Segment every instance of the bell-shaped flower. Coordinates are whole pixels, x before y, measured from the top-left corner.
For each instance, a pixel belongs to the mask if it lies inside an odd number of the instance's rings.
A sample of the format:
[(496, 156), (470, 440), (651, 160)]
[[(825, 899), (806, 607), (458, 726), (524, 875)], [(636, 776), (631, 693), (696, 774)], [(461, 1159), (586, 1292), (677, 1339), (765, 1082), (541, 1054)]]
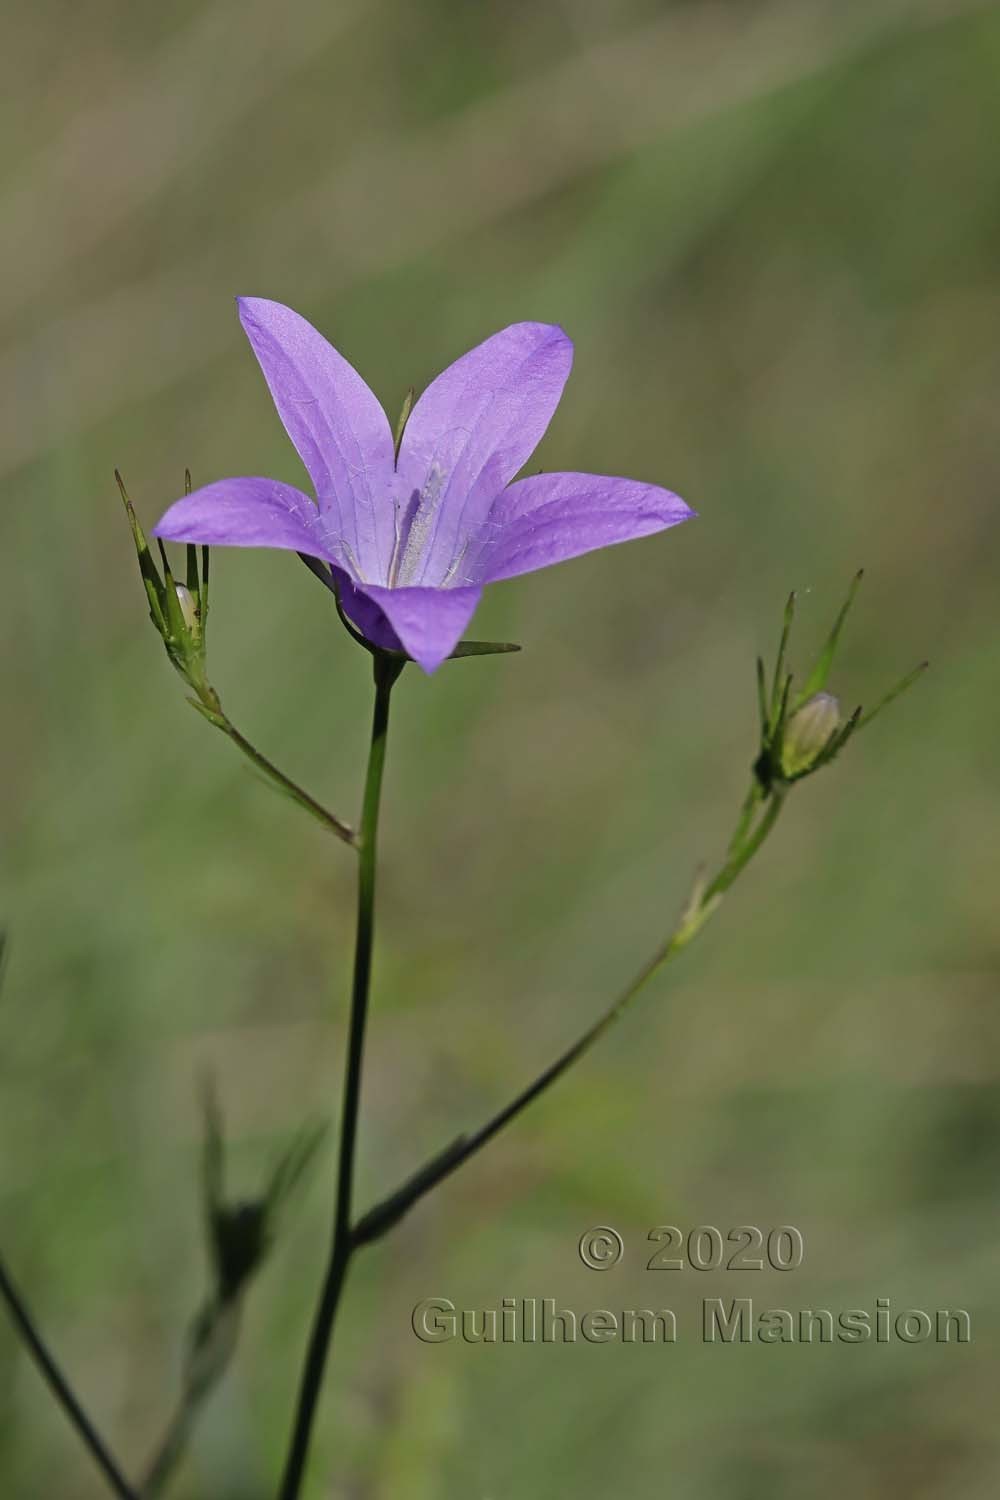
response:
[(694, 514), (675, 494), (649, 483), (582, 473), (545, 473), (514, 480), (540, 441), (559, 402), (572, 362), (572, 342), (557, 326), (528, 322), (509, 326), (466, 354), (435, 379), (412, 408), (397, 447), (388, 419), (376, 397), (349, 363), (301, 315), (271, 300), (239, 298), (238, 312), (284, 425), (312, 481), (316, 502), (293, 485), (250, 476), (216, 481), (176, 501), (153, 532), (158, 538), (193, 543), (290, 549), (318, 562), (320, 572), (335, 590), (345, 614), (371, 645), (408, 654), (430, 673), (454, 650), (487, 584), (675, 525)]

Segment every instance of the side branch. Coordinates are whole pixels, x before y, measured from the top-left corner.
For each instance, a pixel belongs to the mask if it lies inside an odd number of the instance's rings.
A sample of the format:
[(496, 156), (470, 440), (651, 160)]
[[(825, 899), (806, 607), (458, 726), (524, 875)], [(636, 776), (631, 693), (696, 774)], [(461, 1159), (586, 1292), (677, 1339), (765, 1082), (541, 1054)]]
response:
[(198, 690), (198, 695), (188, 700), (212, 725), (222, 731), (261, 774), (279, 791), (286, 795), (335, 836), (352, 847), (358, 847), (358, 836), (353, 828), (318, 802), (313, 796), (284, 773), (249, 741), (236, 727), (225, 713), (214, 689), (206, 685)]
[(783, 803), (782, 793), (774, 792), (754, 829), (750, 823), (762, 797), (754, 784), (748, 796), (726, 860), (711, 882), (698, 881), (674, 930), (613, 1003), (585, 1033), (503, 1109), (471, 1135), (462, 1135), (441, 1151), (398, 1188), (361, 1217), (352, 1229), (352, 1247), (368, 1244), (384, 1235), (423, 1197), (474, 1155), (583, 1056), (612, 1026), (647, 982), (692, 941), (718, 906), (723, 894), (755, 855), (775, 825)]
[(8, 1308), (12, 1321), (54, 1396), (96, 1463), (114, 1494), (121, 1500), (139, 1500), (139, 1496), (126, 1479), (114, 1457), (100, 1436), (42, 1338), (25, 1303), (13, 1282), (5, 1265), (0, 1258), (0, 1292)]
[(590, 1028), (509, 1104), (473, 1134), (460, 1136), (403, 1184), (399, 1189), (377, 1204), (358, 1221), (351, 1233), (354, 1246), (367, 1244), (385, 1234), (424, 1196), (481, 1149), (589, 1050), (620, 1016), (636, 993), (676, 952), (673, 936), (651, 959), (617, 1000)]

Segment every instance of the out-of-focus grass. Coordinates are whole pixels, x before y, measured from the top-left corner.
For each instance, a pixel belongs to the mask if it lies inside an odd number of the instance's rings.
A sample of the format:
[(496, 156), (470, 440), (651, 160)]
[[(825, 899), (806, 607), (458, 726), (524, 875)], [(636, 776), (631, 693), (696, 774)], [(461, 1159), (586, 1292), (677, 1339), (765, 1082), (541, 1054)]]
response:
[[(568, 1494), (691, 1497), (992, 1496), (1000, 1472), (992, 1404), (1000, 1027), (997, 1017), (996, 341), (1000, 10), (989, 4), (460, 4), (189, 3), (155, 9), (102, 0), (73, 11), (47, 0), (9, 17), (0, 72), (0, 325), (4, 684), (2, 913), (13, 943), (0, 1020), (2, 1240), (59, 1350), (130, 1467), (147, 1454), (174, 1391), (181, 1329), (201, 1290), (195, 1087), (199, 1067), (217, 1067), (247, 1188), (306, 1115), (335, 1112), (353, 899), (351, 857), (262, 788), (187, 708), (148, 625), (110, 472), (119, 463), (147, 520), (178, 493), (185, 463), (200, 481), (236, 472), (300, 477), (233, 316), (233, 293), (274, 295), (310, 315), (359, 366), (388, 405), (498, 325), (524, 316), (563, 322), (577, 342), (577, 368), (539, 462), (646, 476), (677, 488), (702, 514), (681, 531), (498, 587), (483, 602), (475, 633), (522, 640), (521, 657), (465, 662), (400, 684), (387, 790), (381, 936), (364, 1111), (361, 1195), (375, 1195), (451, 1134), (488, 1114), (588, 1019), (662, 932), (692, 872), (726, 835), (752, 749), (752, 657), (771, 644), (786, 591), (803, 588), (801, 661), (860, 563), (869, 571), (834, 685), (853, 703), (927, 653), (934, 671), (823, 780), (802, 789), (768, 853), (704, 940), (592, 1060), (358, 1266), (339, 1333), (310, 1496), (534, 1498)], [(345, 814), (356, 803), (367, 712), (367, 668), (294, 558), (216, 554), (212, 671), (237, 722)], [(237, 1371), (209, 1408), (177, 1496), (258, 1497), (277, 1468), (327, 1230), (329, 1161), (251, 1299)], [(707, 1294), (788, 1306), (967, 1306), (976, 1336), (970, 1347), (708, 1348), (696, 1338), (696, 1302)], [(409, 1330), (411, 1305), (433, 1294), (476, 1308), (509, 1296), (551, 1296), (575, 1308), (674, 1305), (683, 1330), (677, 1347), (423, 1347)], [(0, 1494), (92, 1497), (97, 1484), (5, 1328), (0, 1335)], [(787, 1276), (645, 1273), (645, 1231), (665, 1222), (801, 1226), (807, 1259)], [(629, 1246), (623, 1267), (599, 1278), (575, 1259), (581, 1230), (615, 1223)]]

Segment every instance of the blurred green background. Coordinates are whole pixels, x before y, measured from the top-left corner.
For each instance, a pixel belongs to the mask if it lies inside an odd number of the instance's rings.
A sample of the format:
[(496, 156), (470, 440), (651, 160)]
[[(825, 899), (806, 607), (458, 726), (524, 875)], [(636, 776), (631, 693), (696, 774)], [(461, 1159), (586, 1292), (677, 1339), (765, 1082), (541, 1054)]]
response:
[[(360, 1199), (370, 1201), (456, 1132), (481, 1121), (593, 1017), (672, 921), (696, 863), (719, 853), (742, 793), (754, 737), (753, 655), (772, 650), (787, 589), (804, 591), (796, 662), (817, 644), (858, 565), (868, 574), (832, 686), (853, 707), (927, 654), (934, 670), (826, 776), (798, 792), (773, 842), (694, 951), (647, 994), (607, 1044), (355, 1267), (323, 1405), (309, 1500), (545, 1500), (570, 1495), (755, 1500), (995, 1495), (1000, 1020), (997, 1013), (997, 480), (1000, 6), (882, 0), (370, 2), (183, 0), (170, 6), (38, 0), (8, 10), (0, 75), (0, 544), (3, 554), (3, 917), (12, 943), (0, 1013), (1, 1244), (64, 1361), (131, 1472), (148, 1457), (176, 1392), (183, 1329), (206, 1284), (197, 1195), (199, 1072), (216, 1069), (232, 1138), (234, 1187), (250, 1194), (303, 1120), (336, 1115), (354, 898), (352, 856), (255, 780), (228, 744), (192, 713), (149, 625), (111, 470), (118, 463), (147, 524), (194, 478), (257, 472), (302, 481), (233, 311), (235, 293), (277, 297), (309, 316), (360, 369), (389, 408), (494, 329), (522, 317), (562, 322), (576, 341), (577, 366), (538, 463), (640, 476), (672, 486), (701, 512), (689, 527), (490, 589), (473, 633), (522, 641), (523, 654), (407, 673), (397, 690), (384, 819), (381, 926), (363, 1113)], [(217, 552), (209, 665), (231, 716), (262, 748), (346, 816), (358, 804), (370, 675), (319, 586), (288, 555)], [(174, 1492), (180, 1500), (256, 1500), (272, 1493), (325, 1247), (333, 1167), (328, 1147), (247, 1306), (237, 1367), (208, 1408)], [(426, 1347), (410, 1331), (412, 1304), (433, 1295), (476, 1309), (508, 1296), (550, 1296), (575, 1309), (671, 1305), (682, 1324), (677, 1346)], [(971, 1346), (703, 1347), (696, 1334), (700, 1298), (742, 1295), (763, 1306), (968, 1308)], [(0, 1327), (0, 1496), (84, 1500), (103, 1491), (4, 1322)], [(651, 1226), (799, 1225), (806, 1259), (796, 1273), (646, 1273)], [(606, 1222), (624, 1235), (626, 1260), (601, 1277), (576, 1258), (580, 1232)]]

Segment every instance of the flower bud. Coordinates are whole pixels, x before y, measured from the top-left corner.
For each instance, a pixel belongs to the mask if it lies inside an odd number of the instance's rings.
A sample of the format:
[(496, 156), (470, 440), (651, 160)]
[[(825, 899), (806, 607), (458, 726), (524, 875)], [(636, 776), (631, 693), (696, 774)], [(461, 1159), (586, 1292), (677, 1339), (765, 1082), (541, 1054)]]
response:
[(791, 716), (785, 729), (781, 751), (781, 773), (788, 778), (797, 777), (811, 768), (827, 745), (840, 724), (840, 706), (836, 697), (826, 692), (818, 692)]
[(175, 583), (174, 587), (184, 621), (190, 631), (197, 633), (199, 626), (198, 612), (194, 597), (188, 588), (184, 584)]

